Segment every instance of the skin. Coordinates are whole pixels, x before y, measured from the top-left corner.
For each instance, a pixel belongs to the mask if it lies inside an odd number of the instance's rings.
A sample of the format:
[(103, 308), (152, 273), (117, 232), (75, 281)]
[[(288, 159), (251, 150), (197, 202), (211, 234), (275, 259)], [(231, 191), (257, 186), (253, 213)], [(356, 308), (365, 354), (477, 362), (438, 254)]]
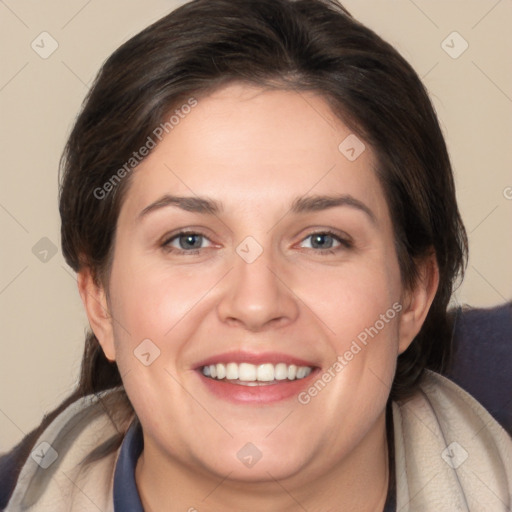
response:
[[(160, 503), (174, 504), (171, 510), (230, 511), (316, 511), (337, 510), (374, 512), (383, 508), (387, 492), (388, 476), (385, 410), (398, 354), (405, 350), (422, 326), (438, 285), (438, 270), (432, 258), (420, 263), (420, 278), (413, 291), (402, 288), (388, 207), (375, 171), (376, 161), (369, 145), (355, 161), (349, 161), (337, 147), (352, 132), (333, 114), (322, 97), (313, 93), (261, 89), (234, 83), (204, 97), (136, 169), (118, 219), (112, 268), (107, 287), (96, 286), (87, 267), (79, 273), (79, 289), (92, 327), (108, 358), (117, 361), (127, 393), (144, 428), (144, 450), (136, 467), (136, 481), (145, 510), (159, 510)], [(356, 336), (372, 325), (397, 302), (403, 309), (305, 406), (296, 397), (267, 405), (235, 404), (211, 394), (195, 371), (198, 363), (207, 357), (235, 349), (253, 352), (282, 352), (311, 361), (323, 372), (348, 350)], [(223, 203), (223, 210), (215, 215), (190, 212), (169, 205), (138, 218), (142, 210), (165, 194), (208, 197)], [(289, 208), (297, 196), (348, 194), (370, 208), (375, 220), (359, 209), (347, 205), (295, 215)], [(162, 244), (183, 228), (205, 235), (198, 253), (179, 254), (179, 239), (170, 242), (176, 253), (165, 249)], [(148, 338), (160, 349), (160, 356), (146, 367), (132, 354), (141, 341)], [(250, 265), (236, 253), (236, 247), (249, 235), (264, 249), (261, 255)], [(249, 441), (261, 451), (263, 457), (250, 469), (240, 462), (236, 453)], [(350, 248), (328, 237), (325, 243), (334, 251), (313, 245), (311, 234), (331, 230), (354, 243)]]

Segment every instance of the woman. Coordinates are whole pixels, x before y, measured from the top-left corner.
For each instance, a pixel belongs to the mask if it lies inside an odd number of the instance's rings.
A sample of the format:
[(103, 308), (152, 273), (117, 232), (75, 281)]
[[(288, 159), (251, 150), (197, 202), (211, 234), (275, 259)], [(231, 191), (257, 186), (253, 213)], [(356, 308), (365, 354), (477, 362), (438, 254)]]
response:
[(417, 75), (394, 49), (356, 21), (336, 2), (327, 0), (260, 0), (256, 1), (196, 0), (177, 9), (124, 44), (104, 63), (65, 148), (60, 204), (63, 254), (78, 276), (78, 287), (90, 322), (79, 388), (44, 421), (25, 449), (6, 510), (204, 511), (257, 510), (281, 511), (508, 510), (512, 488), (511, 439), (476, 400), (439, 374), (450, 359), (450, 326), (447, 309), (455, 279), (463, 273), (467, 241), (457, 207), (449, 158), (433, 108)]

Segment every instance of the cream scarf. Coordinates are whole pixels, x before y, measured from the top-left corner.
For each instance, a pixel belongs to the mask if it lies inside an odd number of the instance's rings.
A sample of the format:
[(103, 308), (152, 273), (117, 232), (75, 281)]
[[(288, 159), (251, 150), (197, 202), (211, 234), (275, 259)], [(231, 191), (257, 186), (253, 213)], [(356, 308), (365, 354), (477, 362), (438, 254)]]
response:
[[(512, 439), (479, 403), (454, 383), (434, 372), (427, 372), (418, 392), (414, 398), (402, 404), (393, 403), (393, 413), (397, 494), (397, 512), (453, 512), (457, 511), (480, 512), (510, 512), (512, 505)], [(97, 397), (90, 395), (75, 402), (60, 414), (41, 435), (22, 470), (6, 512), (82, 512), (94, 510), (113, 512), (113, 477), (119, 449), (90, 464), (82, 464), (83, 460), (94, 450), (101, 455), (118, 432), (125, 432), (131, 421), (125, 421), (116, 426), (106, 413)]]

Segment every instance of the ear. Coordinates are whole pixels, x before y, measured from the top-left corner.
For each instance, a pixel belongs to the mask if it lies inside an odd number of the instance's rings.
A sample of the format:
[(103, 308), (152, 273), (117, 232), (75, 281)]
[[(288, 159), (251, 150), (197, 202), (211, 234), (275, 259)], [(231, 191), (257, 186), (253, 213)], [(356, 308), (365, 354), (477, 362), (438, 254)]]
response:
[(399, 334), (399, 354), (403, 353), (409, 346), (420, 330), (425, 320), (438, 288), (439, 282), (439, 270), (434, 251), (418, 263), (418, 278), (412, 290), (405, 291), (402, 303), (403, 307), (400, 319)]
[(105, 291), (103, 287), (95, 282), (89, 267), (84, 267), (78, 274), (77, 279), (78, 287), (81, 298), (85, 308), (89, 323), (104, 352), (106, 357), (111, 361), (115, 361), (115, 352), (112, 319), (110, 314)]

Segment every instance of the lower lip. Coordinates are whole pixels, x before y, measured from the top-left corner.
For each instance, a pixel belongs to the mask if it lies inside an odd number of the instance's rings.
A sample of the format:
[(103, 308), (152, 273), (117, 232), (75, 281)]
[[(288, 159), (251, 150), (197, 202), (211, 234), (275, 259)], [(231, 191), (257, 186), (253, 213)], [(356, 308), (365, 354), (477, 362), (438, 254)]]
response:
[(319, 369), (314, 369), (308, 376), (302, 379), (290, 381), (288, 380), (278, 381), (272, 384), (266, 384), (251, 386), (230, 383), (229, 381), (213, 379), (205, 376), (198, 369), (198, 375), (209, 391), (218, 397), (228, 401), (236, 403), (264, 404), (286, 400), (297, 396), (303, 390), (310, 385), (311, 380), (317, 373)]

